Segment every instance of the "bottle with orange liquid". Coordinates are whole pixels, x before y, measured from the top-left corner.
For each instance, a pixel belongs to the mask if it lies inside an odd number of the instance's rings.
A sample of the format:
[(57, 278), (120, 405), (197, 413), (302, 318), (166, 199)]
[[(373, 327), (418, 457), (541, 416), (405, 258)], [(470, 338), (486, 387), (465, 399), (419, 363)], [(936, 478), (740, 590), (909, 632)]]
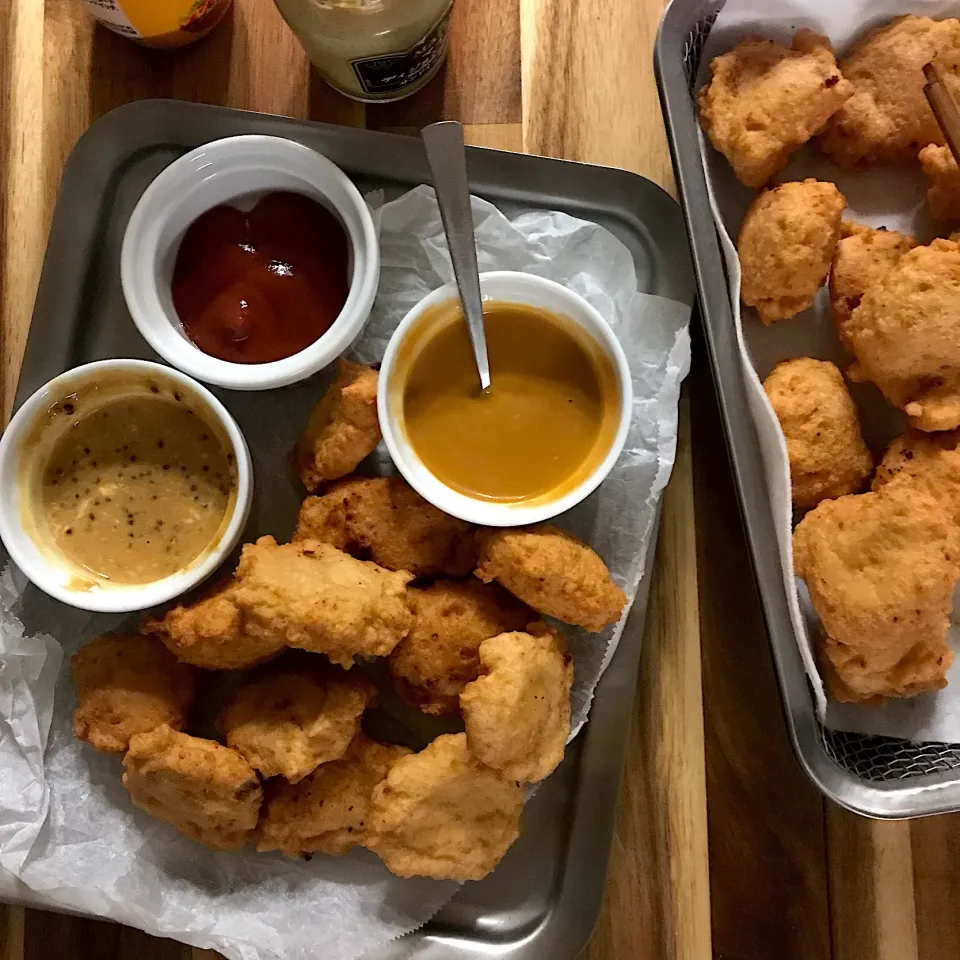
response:
[(209, 33), (220, 21), (233, 0), (82, 0), (92, 15), (109, 29), (144, 45), (161, 48), (179, 47), (194, 42)]

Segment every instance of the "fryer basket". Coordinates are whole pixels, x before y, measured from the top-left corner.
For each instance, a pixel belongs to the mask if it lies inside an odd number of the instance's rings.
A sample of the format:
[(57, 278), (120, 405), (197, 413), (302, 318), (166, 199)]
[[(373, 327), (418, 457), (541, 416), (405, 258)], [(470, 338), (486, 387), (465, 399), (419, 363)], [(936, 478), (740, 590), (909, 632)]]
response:
[(793, 631), (781, 576), (773, 518), (768, 502), (758, 439), (751, 418), (742, 378), (723, 258), (709, 204), (694, 99), (703, 46), (726, 0), (672, 0), (662, 18), (655, 46), (655, 67), (662, 108), (694, 265), (703, 327), (731, 460), (789, 733), (798, 757), (809, 776), (824, 794), (848, 809), (875, 818), (905, 818), (960, 810), (960, 744), (935, 742), (915, 743), (895, 738), (833, 731), (819, 723)]

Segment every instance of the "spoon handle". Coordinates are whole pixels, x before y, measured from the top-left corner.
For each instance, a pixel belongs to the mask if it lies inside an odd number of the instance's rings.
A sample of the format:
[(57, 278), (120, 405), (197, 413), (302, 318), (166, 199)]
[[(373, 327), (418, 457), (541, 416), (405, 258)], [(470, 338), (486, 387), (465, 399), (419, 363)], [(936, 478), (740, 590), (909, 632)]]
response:
[(421, 133), (430, 166), (452, 264), (458, 287), (480, 379), (481, 389), (486, 390), (491, 384), (483, 317), (482, 302), (466, 165), (462, 125), (455, 121), (443, 121), (425, 127)]

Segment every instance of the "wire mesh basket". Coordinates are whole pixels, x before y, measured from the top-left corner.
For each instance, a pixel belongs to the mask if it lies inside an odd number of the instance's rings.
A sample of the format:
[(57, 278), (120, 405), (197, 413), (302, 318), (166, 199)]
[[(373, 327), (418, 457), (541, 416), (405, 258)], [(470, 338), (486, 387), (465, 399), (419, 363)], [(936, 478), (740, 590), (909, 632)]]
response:
[(723, 258), (709, 205), (693, 98), (704, 46), (725, 0), (672, 0), (662, 19), (655, 49), (655, 66), (667, 131), (697, 279), (701, 314), (745, 524), (790, 735), (802, 765), (823, 793), (847, 808), (877, 818), (901, 818), (960, 810), (960, 744), (935, 742), (917, 743), (894, 738), (833, 731), (819, 723), (789, 616), (780, 570), (773, 519), (766, 495), (759, 445), (750, 414), (742, 378)]

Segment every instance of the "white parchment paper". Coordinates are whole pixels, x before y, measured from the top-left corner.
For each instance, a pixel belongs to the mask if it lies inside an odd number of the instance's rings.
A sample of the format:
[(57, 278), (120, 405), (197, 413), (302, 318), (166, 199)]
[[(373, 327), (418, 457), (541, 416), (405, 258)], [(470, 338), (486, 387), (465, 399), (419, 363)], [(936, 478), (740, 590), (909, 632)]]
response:
[[(751, 412), (757, 428), (776, 528), (784, 581), (799, 648), (814, 691), (818, 715), (833, 729), (901, 737), (915, 741), (960, 741), (960, 661), (951, 668), (945, 690), (875, 707), (827, 702), (812, 652), (812, 639), (821, 628), (803, 583), (794, 577), (791, 544), (793, 518), (786, 447), (774, 413), (762, 389), (762, 379), (780, 360), (803, 355), (832, 361), (843, 369), (852, 361), (839, 344), (831, 317), (826, 289), (820, 291), (815, 306), (794, 318), (765, 328), (753, 310), (741, 307), (739, 297), (740, 272), (733, 241), (755, 192), (739, 183), (725, 160), (701, 134), (709, 190), (726, 262)], [(706, 42), (701, 66), (700, 83), (708, 77), (710, 60), (752, 33), (789, 44), (795, 30), (806, 26), (831, 38), (840, 60), (851, 41), (894, 16), (909, 13), (931, 17), (960, 16), (960, 2), (943, 0), (807, 0), (803, 4), (789, 0), (727, 0)], [(845, 171), (808, 146), (797, 153), (778, 179), (799, 180), (809, 177), (835, 182), (848, 201), (845, 217), (875, 227), (884, 226), (915, 235), (921, 243), (949, 234), (955, 225), (931, 220), (926, 203), (926, 183), (919, 166), (901, 169), (885, 167), (858, 172)], [(874, 454), (880, 455), (888, 441), (906, 429), (906, 418), (888, 405), (872, 384), (848, 384), (860, 408), (865, 437)], [(960, 603), (954, 603), (954, 623), (947, 640), (960, 655)]]
[[(120, 782), (120, 762), (86, 747), (72, 736), (73, 686), (61, 660), (95, 633), (121, 625), (116, 617), (86, 615), (46, 598), (9, 565), (0, 580), (0, 864), (48, 902), (111, 918), (242, 960), (348, 960), (424, 924), (455, 891), (457, 884), (393, 878), (372, 854), (361, 850), (338, 859), (320, 855), (303, 864), (275, 854), (211, 853), (134, 808)], [(689, 364), (688, 305), (638, 292), (635, 262), (624, 244), (603, 227), (556, 212), (526, 212), (509, 219), (488, 202), (473, 198), (480, 269), (517, 269), (549, 277), (583, 294), (612, 325), (630, 360), (635, 398), (632, 424), (624, 453), (602, 488), (558, 522), (597, 547), (632, 602), (642, 575), (659, 495), (669, 477), (675, 453), (678, 391)], [(408, 309), (432, 289), (452, 278), (433, 190), (421, 187), (386, 205), (374, 195), (382, 248), (381, 286), (371, 320), (353, 353), (364, 362), (379, 361), (387, 338)], [(239, 421), (251, 446), (256, 478), (255, 502), (245, 540), (269, 532), (284, 540), (292, 528), (302, 491), (286, 469), (286, 454), (327, 381), (326, 377), (290, 388), (256, 395), (217, 391)], [(573, 736), (585, 721), (595, 686), (619, 640), (623, 621), (599, 636), (563, 627), (576, 664)], [(399, 723), (427, 735), (422, 715), (398, 709)], [(371, 469), (391, 469), (382, 449), (374, 457)]]

